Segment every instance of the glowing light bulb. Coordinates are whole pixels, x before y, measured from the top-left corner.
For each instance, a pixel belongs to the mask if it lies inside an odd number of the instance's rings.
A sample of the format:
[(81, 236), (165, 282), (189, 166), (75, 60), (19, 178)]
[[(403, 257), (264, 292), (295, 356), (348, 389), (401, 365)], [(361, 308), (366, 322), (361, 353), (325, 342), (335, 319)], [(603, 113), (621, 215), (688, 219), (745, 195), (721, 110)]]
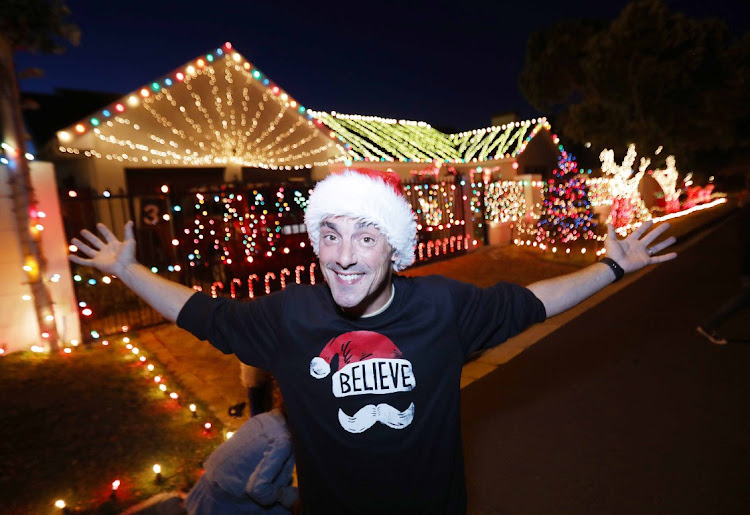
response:
[(64, 509), (66, 506), (65, 500), (59, 499), (55, 501), (54, 506), (59, 509)]
[(156, 474), (160, 474), (162, 469), (161, 470), (161, 466), (158, 464), (154, 464), (152, 468), (153, 472)]

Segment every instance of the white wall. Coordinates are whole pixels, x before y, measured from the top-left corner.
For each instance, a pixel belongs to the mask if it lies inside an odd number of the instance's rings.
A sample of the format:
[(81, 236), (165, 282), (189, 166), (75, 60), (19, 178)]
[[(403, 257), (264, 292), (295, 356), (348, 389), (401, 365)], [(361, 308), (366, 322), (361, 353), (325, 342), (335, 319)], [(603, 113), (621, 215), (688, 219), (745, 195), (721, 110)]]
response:
[[(4, 345), (7, 352), (29, 349), (31, 345), (40, 344), (39, 331), (33, 301), (23, 301), (23, 295), (31, 295), (31, 290), (26, 283), (26, 275), (23, 269), (23, 256), (17, 235), (8, 179), (8, 168), (0, 165), (0, 247), (3, 251), (0, 255), (0, 346)], [(39, 210), (48, 215), (43, 219), (42, 246), (47, 262), (47, 276), (45, 280), (53, 300), (58, 330), (63, 342), (67, 343), (74, 339), (80, 340), (80, 326), (72, 279), (67, 259), (67, 249), (53, 168), (50, 163), (31, 162), (31, 175)], [(59, 281), (55, 283), (49, 280), (53, 274), (59, 274)]]

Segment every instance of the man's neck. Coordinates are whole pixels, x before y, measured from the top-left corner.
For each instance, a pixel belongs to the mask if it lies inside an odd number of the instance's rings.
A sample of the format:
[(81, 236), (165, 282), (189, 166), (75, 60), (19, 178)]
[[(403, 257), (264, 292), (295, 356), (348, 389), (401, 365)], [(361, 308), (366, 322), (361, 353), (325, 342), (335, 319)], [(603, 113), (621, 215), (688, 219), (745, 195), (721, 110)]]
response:
[(380, 314), (386, 310), (392, 303), (395, 296), (395, 285), (391, 284), (391, 295), (390, 297), (383, 306), (374, 312), (366, 315), (361, 315), (360, 318), (369, 318)]

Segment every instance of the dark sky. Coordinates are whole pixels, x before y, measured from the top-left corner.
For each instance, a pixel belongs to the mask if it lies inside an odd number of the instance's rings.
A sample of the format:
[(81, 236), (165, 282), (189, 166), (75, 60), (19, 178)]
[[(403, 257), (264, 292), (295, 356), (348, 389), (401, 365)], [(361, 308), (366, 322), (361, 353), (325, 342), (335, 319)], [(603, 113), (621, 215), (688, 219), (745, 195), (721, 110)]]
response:
[[(528, 118), (538, 114), (524, 99), (517, 84), (530, 34), (568, 18), (615, 18), (627, 1), (621, 0), (544, 1), (534, 0), (373, 1), (369, 2), (254, 0), (230, 1), (117, 1), (67, 0), (74, 21), (82, 31), (81, 45), (60, 56), (17, 54), (18, 69), (34, 66), (44, 68), (46, 77), (22, 81), (23, 91), (51, 92), (56, 87), (128, 93), (228, 41), (251, 62), (310, 109), (428, 121), (434, 125), (462, 130), (488, 126), (493, 113), (513, 110)], [(666, 0), (672, 10), (699, 17), (714, 16), (725, 19), (738, 35), (750, 28), (749, 0)]]

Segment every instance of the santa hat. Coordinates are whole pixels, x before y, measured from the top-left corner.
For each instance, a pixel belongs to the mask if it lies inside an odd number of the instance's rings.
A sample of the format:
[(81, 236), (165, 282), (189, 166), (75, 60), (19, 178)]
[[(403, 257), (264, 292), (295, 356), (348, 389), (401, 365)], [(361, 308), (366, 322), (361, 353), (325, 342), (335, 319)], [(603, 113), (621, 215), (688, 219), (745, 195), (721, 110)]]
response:
[(337, 174), (332, 174), (317, 184), (310, 197), (305, 215), (305, 223), (315, 254), (319, 256), (319, 242), (321, 223), (328, 218), (339, 216), (348, 217), (372, 224), (380, 230), (395, 251), (396, 259), (392, 267), (397, 272), (409, 267), (415, 260), (414, 251), (416, 244), (416, 223), (414, 214), (409, 203), (404, 195), (400, 179), (396, 173), (365, 170), (346, 170)]
[(369, 359), (396, 359), (402, 357), (402, 353), (390, 339), (380, 333), (369, 331), (355, 331), (345, 333), (330, 340), (318, 356), (312, 359), (310, 365), (310, 374), (318, 379), (326, 377), (331, 372), (331, 361), (338, 354), (338, 370), (342, 369), (345, 365)]

